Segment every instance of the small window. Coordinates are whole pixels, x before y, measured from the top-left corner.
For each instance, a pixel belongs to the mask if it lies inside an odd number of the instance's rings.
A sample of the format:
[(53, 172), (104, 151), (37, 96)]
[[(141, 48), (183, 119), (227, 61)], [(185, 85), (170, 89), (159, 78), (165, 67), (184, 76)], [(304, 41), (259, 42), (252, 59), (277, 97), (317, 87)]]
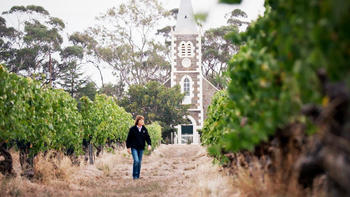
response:
[(194, 55), (194, 47), (191, 41), (185, 42), (186, 41), (182, 41), (179, 46), (178, 51), (179, 49), (179, 54), (177, 54), (181, 57), (193, 57)]
[(193, 48), (192, 43), (188, 42), (190, 43), (187, 43), (187, 57), (191, 57), (192, 55), (192, 46)]
[(184, 86), (183, 86), (184, 88), (184, 92), (185, 96), (190, 96), (190, 80), (187, 78), (185, 78), (184, 82)]
[(186, 48), (185, 43), (182, 43), (181, 46), (181, 53), (182, 57), (185, 57), (186, 55)]

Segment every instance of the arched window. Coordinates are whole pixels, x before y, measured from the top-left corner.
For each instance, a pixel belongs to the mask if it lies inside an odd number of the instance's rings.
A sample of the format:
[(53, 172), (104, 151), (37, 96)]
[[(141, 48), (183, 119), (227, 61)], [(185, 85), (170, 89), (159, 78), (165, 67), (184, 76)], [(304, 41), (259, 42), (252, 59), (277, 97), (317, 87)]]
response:
[(181, 89), (181, 93), (185, 94), (184, 95), (184, 98), (182, 102), (182, 104), (191, 104), (194, 96), (193, 88), (194, 82), (192, 80), (191, 76), (187, 75), (186, 75), (182, 77), (180, 83)]
[(184, 88), (184, 92), (185, 96), (190, 96), (190, 80), (187, 78), (185, 78), (184, 82), (184, 86), (183, 86)]

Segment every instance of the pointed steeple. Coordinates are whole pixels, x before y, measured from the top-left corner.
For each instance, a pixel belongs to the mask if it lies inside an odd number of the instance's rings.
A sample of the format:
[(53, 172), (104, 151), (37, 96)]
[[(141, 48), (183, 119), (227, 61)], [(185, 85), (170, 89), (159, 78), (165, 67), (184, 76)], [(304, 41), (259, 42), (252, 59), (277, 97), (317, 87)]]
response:
[(194, 18), (193, 10), (191, 0), (181, 0), (181, 2), (179, 10), (177, 17), (177, 23), (175, 28), (175, 32), (177, 33), (188, 34), (194, 34), (198, 33), (197, 25)]

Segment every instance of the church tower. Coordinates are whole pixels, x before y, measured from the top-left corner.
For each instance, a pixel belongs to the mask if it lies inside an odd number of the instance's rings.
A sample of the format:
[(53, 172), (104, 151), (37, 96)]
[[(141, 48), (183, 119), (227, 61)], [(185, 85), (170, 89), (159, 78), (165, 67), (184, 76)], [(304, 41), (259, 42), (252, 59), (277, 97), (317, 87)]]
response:
[(176, 125), (177, 130), (174, 141), (175, 144), (186, 144), (191, 143), (196, 144), (200, 144), (200, 138), (198, 130), (202, 129), (204, 120), (205, 121), (207, 109), (211, 102), (211, 98), (219, 90), (205, 78), (202, 74), (201, 64), (202, 60), (201, 35), (194, 18), (191, 0), (181, 0), (176, 26), (174, 31), (172, 31), (171, 56), (172, 57), (171, 64), (171, 78), (167, 80), (164, 84), (167, 87), (172, 87), (178, 85), (181, 87), (181, 93), (185, 94), (182, 104), (190, 105), (187, 118), (190, 123), (185, 125)]
[(189, 104), (190, 106), (188, 119), (190, 120), (191, 124), (185, 125), (179, 125), (176, 127), (178, 131), (177, 134), (177, 143), (180, 144), (192, 143), (196, 144), (200, 143), (200, 138), (197, 130), (202, 128), (203, 124), (203, 95), (201, 61), (201, 36), (194, 18), (191, 0), (181, 0), (177, 21), (175, 29), (172, 33), (172, 58), (171, 83), (171, 87), (179, 84), (181, 88), (181, 92), (186, 94), (182, 104)]

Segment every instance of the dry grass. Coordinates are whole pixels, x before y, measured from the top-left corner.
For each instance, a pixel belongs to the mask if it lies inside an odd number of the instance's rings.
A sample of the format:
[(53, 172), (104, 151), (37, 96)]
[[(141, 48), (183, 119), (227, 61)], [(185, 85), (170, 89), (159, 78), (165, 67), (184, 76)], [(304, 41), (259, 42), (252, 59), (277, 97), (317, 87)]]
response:
[(11, 153), (13, 160), (14, 170), (17, 175), (16, 177), (8, 177), (0, 176), (0, 196), (62, 196), (62, 191), (70, 190), (71, 179), (75, 171), (79, 170), (79, 167), (72, 166), (70, 159), (61, 155), (60, 159), (55, 158), (49, 159), (51, 154), (53, 154), (53, 152), (48, 153), (46, 157), (41, 154), (36, 157), (34, 161), (34, 167), (35, 175), (32, 180), (20, 176), (21, 170), (18, 153), (12, 150)]
[[(51, 157), (50, 156), (57, 154), (53, 152), (49, 152), (45, 157), (41, 154), (36, 157), (34, 161), (34, 167), (35, 175), (32, 180), (20, 176), (21, 170), (18, 153), (19, 152), (11, 151), (13, 159), (14, 170), (18, 176), (10, 178), (0, 175), (0, 196), (67, 196), (71, 196), (76, 190), (80, 190), (85, 184), (91, 186), (96, 185), (96, 180), (93, 180), (87, 183), (90, 179), (89, 177), (80, 177), (80, 173), (84, 173), (89, 168), (94, 168), (98, 171), (95, 166), (85, 166), (83, 165), (79, 167), (73, 166), (70, 159), (60, 154), (59, 156)], [(73, 196), (80, 196), (81, 191), (76, 194)]]
[(214, 165), (211, 158), (205, 157), (204, 156), (198, 161), (200, 164), (196, 169), (196, 177), (193, 177), (193, 181), (196, 186), (195, 186), (191, 192), (191, 196), (213, 197), (228, 196), (239, 196), (239, 191), (235, 187), (231, 187), (233, 184), (233, 180), (231, 176), (226, 175), (222, 173), (220, 168), (218, 165)]
[[(322, 189), (322, 179), (315, 183), (315, 189), (312, 194), (311, 191), (302, 189), (300, 185), (297, 182), (296, 174), (291, 174), (288, 182), (282, 180), (286, 180), (286, 172), (279, 168), (276, 173), (271, 177), (263, 170), (262, 170), (258, 161), (254, 161), (248, 166), (235, 168), (235, 173), (233, 176), (230, 169), (223, 169), (216, 165), (211, 164), (210, 159), (206, 156), (202, 155), (194, 160), (200, 165), (194, 169), (197, 176), (192, 180), (196, 185), (191, 192), (192, 196), (213, 196), (254, 197), (326, 197), (325, 193)], [(183, 170), (191, 173), (191, 165)], [(186, 177), (188, 175), (182, 174)]]
[[(131, 175), (132, 163), (132, 157), (124, 150), (115, 151), (115, 154), (109, 153), (105, 153), (100, 157), (96, 159), (95, 165), (84, 165), (82, 161), (80, 167), (72, 166), (69, 158), (63, 157), (59, 160), (56, 159), (50, 160), (40, 156), (35, 160), (36, 169), (36, 176), (33, 181), (18, 176), (14, 178), (6, 178), (0, 174), (0, 196), (201, 196), (205, 197), (208, 196), (218, 197), (222, 196), (243, 197), (278, 197), (282, 196), (287, 197), (294, 197), (306, 195), (312, 197), (323, 197), (320, 193), (310, 194), (310, 192), (301, 190), (296, 183), (292, 182), (284, 183), (280, 181), (282, 176), (277, 175), (272, 178), (268, 177), (264, 172), (257, 167), (251, 168), (251, 170), (244, 168), (236, 168), (236, 175), (229, 175), (228, 172), (217, 165), (213, 165), (212, 158), (208, 157), (206, 153), (205, 148), (197, 146), (162, 146), (149, 156), (144, 157), (141, 175), (142, 179), (133, 182)], [(16, 174), (20, 174), (20, 167), (17, 154), (13, 153)], [(318, 186), (323, 182), (320, 179)]]
[(249, 197), (281, 197), (279, 196), (288, 197), (307, 197), (305, 196), (314, 197), (324, 197), (327, 195), (321, 189), (316, 191), (313, 195), (309, 190), (303, 190), (297, 182), (297, 177), (292, 177), (288, 182), (282, 181), (283, 171), (278, 172), (272, 177), (268, 176), (268, 175), (258, 168), (251, 169), (247, 169), (239, 167), (237, 174), (233, 179), (232, 186), (238, 189), (242, 195), (240, 196)]
[[(14, 178), (7, 178), (0, 174), (0, 196), (67, 196), (91, 196), (98, 195), (96, 196), (104, 195), (104, 191), (95, 188), (105, 182), (104, 177), (108, 180), (108, 177), (112, 176), (116, 164), (129, 159), (129, 156), (125, 154), (125, 151), (120, 151), (116, 154), (106, 153), (96, 161), (95, 165), (84, 165), (83, 158), (81, 158), (81, 167), (73, 166), (69, 158), (57, 153), (50, 152), (45, 157), (41, 154), (35, 158), (35, 176), (31, 181), (24, 177), (20, 177), (21, 169), (17, 152), (12, 151), (14, 162), (14, 167), (15, 171), (18, 176)], [(51, 157), (52, 155), (56, 155), (55, 157)]]
[(150, 182), (146, 184), (140, 184), (142, 183), (136, 184), (132, 184), (127, 186), (123, 188), (114, 190), (115, 193), (122, 195), (133, 193), (139, 194), (143, 194), (144, 195), (148, 193), (154, 193), (154, 191), (156, 191), (160, 194), (166, 191), (166, 187), (162, 186), (157, 182)]
[[(71, 160), (67, 157), (62, 155), (63, 154), (58, 154), (54, 152), (49, 152), (45, 157), (41, 154), (35, 158), (35, 174), (34, 178), (42, 183), (47, 184), (54, 180), (61, 180), (66, 181), (70, 180), (71, 176), (79, 167), (72, 166)], [(55, 154), (59, 155), (58, 156), (53, 158), (51, 157)]]
[(96, 159), (95, 165), (98, 170), (102, 171), (104, 176), (108, 177), (112, 175), (111, 174), (116, 164), (124, 161), (127, 156), (125, 152), (121, 151), (120, 152), (112, 153), (106, 153), (102, 156)]
[(9, 194), (11, 196), (19, 196), (23, 195), (23, 192), (21, 188), (19, 187), (22, 185), (18, 184), (14, 184), (16, 183), (15, 179), (3, 179), (1, 183), (1, 185), (0, 190), (1, 194)]
[(36, 191), (36, 188), (33, 186), (36, 185), (30, 182), (30, 181), (19, 176), (15, 177), (6, 177), (2, 176), (1, 178), (0, 176), (0, 196), (28, 196), (28, 191)]
[(105, 164), (101, 164), (97, 166), (97, 169), (101, 170), (102, 172), (103, 170), (104, 176), (110, 176), (110, 172), (111, 172), (109, 165)]
[(194, 170), (196, 167), (194, 166), (190, 166), (192, 167), (188, 167), (184, 168), (184, 171)]

